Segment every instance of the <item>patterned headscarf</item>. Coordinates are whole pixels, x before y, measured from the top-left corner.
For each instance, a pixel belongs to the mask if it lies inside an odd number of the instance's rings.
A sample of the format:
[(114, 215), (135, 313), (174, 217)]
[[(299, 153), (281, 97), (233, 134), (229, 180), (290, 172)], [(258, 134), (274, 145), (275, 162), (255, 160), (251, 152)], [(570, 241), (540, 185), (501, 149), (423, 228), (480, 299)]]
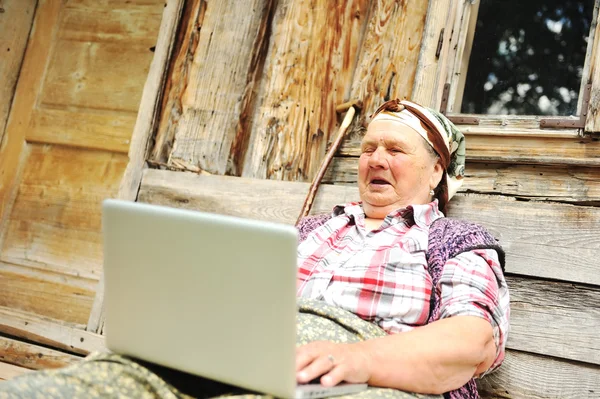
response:
[(456, 193), (462, 184), (465, 172), (465, 139), (463, 134), (457, 129), (455, 125), (442, 114), (437, 111), (406, 100), (401, 101), (397, 99), (388, 101), (381, 106), (374, 114), (372, 121), (379, 120), (391, 120), (402, 123), (420, 134), (439, 156), (441, 162), (445, 169), (447, 187), (446, 193), (448, 201)]

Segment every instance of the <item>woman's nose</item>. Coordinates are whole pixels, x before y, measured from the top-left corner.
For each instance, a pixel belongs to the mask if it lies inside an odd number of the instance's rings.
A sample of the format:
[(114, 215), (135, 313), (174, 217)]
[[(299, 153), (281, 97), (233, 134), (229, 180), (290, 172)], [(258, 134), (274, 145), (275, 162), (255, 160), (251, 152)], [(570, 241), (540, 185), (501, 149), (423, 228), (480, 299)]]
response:
[(370, 158), (369, 159), (369, 166), (375, 168), (386, 168), (387, 166), (387, 161), (386, 157), (385, 150), (380, 147), (378, 147), (372, 154)]

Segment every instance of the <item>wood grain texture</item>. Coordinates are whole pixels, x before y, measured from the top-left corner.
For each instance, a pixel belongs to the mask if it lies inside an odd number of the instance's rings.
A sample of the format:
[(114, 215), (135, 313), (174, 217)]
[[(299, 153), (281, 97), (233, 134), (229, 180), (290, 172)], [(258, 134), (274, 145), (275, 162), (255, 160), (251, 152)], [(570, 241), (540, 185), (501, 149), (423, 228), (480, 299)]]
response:
[[(500, 241), (507, 253), (507, 271), (517, 274), (600, 285), (600, 276), (597, 271), (596, 260), (600, 258), (600, 208), (538, 202), (525, 202), (497, 196), (463, 194), (455, 196), (450, 203), (449, 216), (480, 223), (489, 229)], [(300, 210), (308, 189), (309, 183), (289, 182), (284, 183), (264, 180), (200, 175), (156, 170), (147, 170), (144, 175), (138, 199), (139, 201), (204, 210), (238, 216), (293, 224)], [(330, 212), (335, 204), (358, 200), (358, 192), (355, 187), (322, 185), (316, 198), (313, 213)]]
[[(473, 162), (468, 162), (466, 166), (466, 173), (464, 183), (459, 192), (468, 192), (484, 194), (505, 195), (513, 196), (520, 198), (577, 203), (598, 203), (600, 199), (600, 169), (592, 167), (582, 167), (565, 165), (559, 166), (502, 164), (493, 164)], [(335, 184), (356, 185), (358, 176), (358, 157), (335, 157), (326, 174), (323, 183), (328, 184)]]
[[(596, 1), (594, 9), (594, 19), (592, 22), (591, 33), (590, 37), (593, 44), (591, 54), (586, 59), (589, 63), (589, 71), (587, 63), (585, 66), (584, 73), (584, 77), (588, 76), (592, 83), (592, 88), (590, 97), (590, 101), (588, 106), (585, 130), (587, 132), (600, 132), (600, 108), (598, 104), (600, 104), (600, 29), (598, 29), (598, 23), (600, 19), (599, 5)], [(584, 81), (583, 83), (588, 83)]]
[(504, 363), (498, 371), (478, 381), (479, 390), (483, 399), (554, 399), (558, 398), (565, 399), (597, 399), (600, 392), (600, 367), (578, 363), (567, 362), (517, 351), (508, 351)]
[(0, 332), (18, 338), (74, 353), (85, 355), (95, 351), (106, 352), (105, 341), (103, 336), (83, 330), (80, 325), (62, 322), (34, 314), (0, 306)]
[(31, 145), (31, 153), (27, 162), (5, 233), (0, 259), (6, 262), (52, 270), (66, 274), (98, 279), (102, 269), (101, 222), (101, 203), (103, 199), (116, 196), (120, 180), (127, 163), (127, 157), (121, 154), (96, 151), (85, 151), (80, 149), (47, 145)]
[(349, 98), (362, 100), (364, 104), (362, 116), (371, 115), (385, 100), (396, 98), (405, 99), (411, 98), (421, 46), (429, 1), (410, 2), (406, 1), (383, 0), (381, 1), (372, 1), (369, 13), (369, 21), (362, 44)]
[(506, 276), (511, 298), (510, 330), (507, 348), (543, 355), (600, 365), (600, 302), (600, 287), (595, 287), (577, 284), (546, 281), (514, 276)]
[[(154, 56), (143, 90), (142, 101), (138, 112), (129, 150), (129, 160), (119, 186), (118, 198), (128, 200), (135, 200), (137, 195), (150, 146), (150, 141), (157, 124), (157, 117), (163, 91), (163, 84), (166, 78), (167, 68), (173, 47), (173, 43), (183, 8), (184, 0), (173, 0), (166, 3), (164, 8)], [(104, 324), (103, 306), (104, 298), (104, 281), (101, 276), (98, 286), (97, 293), (88, 320), (86, 330), (93, 332), (102, 333)]]
[(67, 285), (4, 271), (0, 269), (0, 306), (35, 314), (72, 323), (86, 323), (92, 305), (95, 292)]
[[(411, 96), (410, 100), (422, 105), (438, 109), (441, 102), (442, 92), (445, 80), (445, 72), (448, 53), (450, 47), (451, 23), (450, 23), (452, 15), (456, 8), (455, 4), (456, 0), (429, 0), (428, 8), (422, 42)], [(442, 39), (440, 48), (440, 39)]]
[(8, 363), (0, 362), (0, 381), (9, 380), (16, 377), (31, 371), (30, 369), (25, 368)]
[(0, 362), (8, 363), (28, 369), (36, 370), (58, 368), (80, 361), (81, 357), (41, 346), (28, 343), (5, 337), (0, 336)]
[(33, 21), (37, 0), (11, 0), (2, 3), (3, 11), (0, 15), (0, 52), (2, 60), (0, 63), (0, 144), (3, 137), (17, 81), (21, 67), (27, 42)]
[[(245, 158), (242, 175), (246, 177), (307, 181), (313, 178), (325, 154), (327, 141), (335, 134), (338, 118), (335, 109), (336, 105), (345, 101), (350, 90), (356, 63), (356, 56), (368, 18), (369, 1), (359, 0), (332, 3), (326, 0), (309, 0), (295, 1), (280, 1), (273, 21), (272, 36), (258, 98), (256, 112), (251, 125), (246, 128), (251, 134), (247, 150), (242, 146), (231, 154), (235, 158)], [(230, 170), (231, 174), (240, 175), (240, 167)]]
[(192, 66), (187, 76), (186, 89), (181, 98), (182, 113), (176, 128), (175, 141), (170, 160), (197, 166), (212, 173), (225, 174), (232, 144), (236, 135), (236, 129), (241, 113), (242, 98), (252, 93), (254, 80), (250, 77), (256, 55), (253, 54), (263, 48), (262, 44), (266, 39), (267, 25), (273, 4), (273, 0), (256, 0), (241, 2), (230, 0), (215, 2), (206, 2), (205, 10), (202, 14), (202, 25), (196, 48), (191, 49), (193, 53)]
[[(525, 135), (521, 137), (508, 137), (497, 132), (493, 135), (468, 134), (468, 129), (462, 129), (466, 137), (466, 152), (468, 161), (504, 163), (539, 164), (552, 165), (574, 165), (595, 167), (600, 165), (600, 141), (590, 137), (583, 138), (567, 137), (536, 137), (532, 135)], [(361, 134), (352, 134), (343, 142), (338, 155), (343, 156), (360, 156), (360, 146)]]
[(5, 225), (17, 185), (16, 178), (21, 172), (20, 162), (25, 146), (25, 136), (30, 124), (31, 112), (36, 102), (41, 86), (43, 75), (52, 46), (54, 33), (57, 27), (62, 7), (62, 1), (39, 0), (36, 15), (44, 15), (44, 18), (35, 18), (20, 74), (24, 78), (18, 80), (10, 116), (0, 148), (0, 238)]
[(128, 152), (132, 133), (135, 122), (135, 114), (127, 112), (100, 112), (90, 109), (54, 107), (45, 107), (33, 110), (31, 129), (27, 132), (27, 142), (50, 144), (56, 144), (124, 153)]

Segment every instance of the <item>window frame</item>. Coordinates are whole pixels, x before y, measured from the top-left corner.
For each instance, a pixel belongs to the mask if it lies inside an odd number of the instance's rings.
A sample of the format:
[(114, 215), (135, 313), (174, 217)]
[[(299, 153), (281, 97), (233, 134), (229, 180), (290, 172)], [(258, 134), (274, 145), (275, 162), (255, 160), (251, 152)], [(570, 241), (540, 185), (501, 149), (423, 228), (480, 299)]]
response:
[(600, 45), (599, 29), (597, 29), (600, 0), (595, 0), (588, 44), (578, 98), (577, 116), (506, 115), (467, 114), (453, 112), (456, 108), (461, 106), (470, 54), (473, 42), (480, 0), (455, 0), (449, 2), (448, 21), (444, 32), (451, 32), (451, 36), (445, 40), (448, 44), (445, 63), (447, 67), (442, 78), (437, 80), (442, 85), (438, 89), (441, 94), (438, 108), (450, 118), (462, 130), (472, 134), (489, 135), (502, 134), (500, 135), (517, 137), (521, 136), (546, 138), (581, 138), (585, 132), (600, 130), (600, 123), (588, 120), (587, 115), (596, 115), (597, 108), (589, 102), (592, 94), (600, 89), (600, 77), (593, 79), (594, 64), (600, 67), (600, 62), (597, 49)]

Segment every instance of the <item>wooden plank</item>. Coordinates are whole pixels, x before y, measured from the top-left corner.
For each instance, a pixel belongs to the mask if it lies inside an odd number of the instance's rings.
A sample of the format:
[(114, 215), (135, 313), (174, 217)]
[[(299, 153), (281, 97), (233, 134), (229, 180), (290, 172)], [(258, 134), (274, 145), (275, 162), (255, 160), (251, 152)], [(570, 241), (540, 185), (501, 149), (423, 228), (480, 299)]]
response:
[(510, 330), (507, 348), (543, 355), (600, 365), (600, 341), (598, 333), (600, 326), (600, 287), (596, 287), (567, 283), (538, 280), (515, 276), (506, 276), (511, 298)]
[(28, 44), (14, 98), (10, 116), (6, 129), (4, 138), (0, 147), (0, 233), (3, 230), (17, 185), (16, 178), (21, 171), (20, 164), (25, 145), (25, 135), (30, 125), (31, 111), (35, 104), (41, 85), (44, 71), (52, 48), (54, 34), (57, 27), (63, 2), (55, 1), (40, 0), (36, 12), (38, 16), (34, 22), (30, 39)]
[[(166, 3), (163, 13), (155, 52), (144, 88), (129, 151), (129, 161), (119, 187), (118, 195), (119, 199), (135, 200), (137, 195), (150, 144), (150, 140), (156, 126), (156, 120), (162, 94), (162, 90), (177, 28), (183, 7), (184, 0), (174, 0)], [(104, 325), (103, 306), (103, 298), (104, 292), (103, 279), (101, 277), (97, 292), (88, 321), (87, 330), (101, 333)]]
[(0, 336), (0, 362), (9, 363), (17, 366), (36, 370), (45, 369), (60, 368), (79, 361), (81, 357), (41, 346), (28, 343), (5, 337)]
[(126, 156), (119, 154), (44, 145), (31, 145), (31, 151), (6, 229), (0, 259), (6, 262), (47, 269), (98, 280), (101, 273), (102, 264), (101, 229), (101, 201), (107, 198), (116, 196), (119, 183), (127, 162)]
[[(301, 210), (304, 199), (309, 187), (308, 183), (276, 181), (223, 176), (198, 175), (192, 173), (176, 172), (148, 169), (144, 174), (137, 201), (192, 209), (196, 209), (246, 218), (291, 224), (295, 222)], [(355, 200), (357, 191), (354, 187), (330, 186), (321, 186), (314, 203), (312, 213), (330, 212), (335, 203)]]
[[(310, 0), (295, 1), (289, 0), (279, 3), (273, 22), (272, 42), (268, 52), (264, 75), (261, 81), (254, 120), (246, 129), (251, 135), (247, 149), (242, 138), (230, 153), (234, 167), (226, 170), (228, 174), (239, 175), (243, 166), (243, 176), (279, 180), (304, 181), (313, 179), (325, 154), (327, 142), (336, 131), (338, 117), (334, 106), (346, 101), (357, 61), (356, 57), (368, 18), (369, 1), (359, 0), (332, 3), (326, 0)], [(397, 11), (390, 19), (402, 14), (404, 18), (409, 18), (410, 12)], [(208, 168), (209, 172), (222, 174), (222, 169)], [(393, 73), (393, 67), (389, 66), (388, 72)], [(210, 156), (210, 151), (200, 155)]]
[[(466, 166), (466, 173), (464, 183), (459, 192), (469, 192), (483, 194), (510, 195), (521, 198), (578, 203), (600, 203), (600, 170), (596, 168), (564, 165), (560, 166), (530, 165), (498, 164), (492, 164), (473, 162), (468, 162)], [(356, 185), (358, 176), (358, 157), (335, 157), (324, 178), (323, 183), (328, 184), (337, 184)]]
[[(129, 45), (149, 49), (155, 45), (160, 23), (165, 0), (147, 0), (142, 3), (138, 2), (137, 6), (130, 1), (116, 1), (111, 4), (103, 4), (99, 1), (89, 2), (74, 1), (70, 0), (67, 4), (59, 32), (59, 36), (61, 40), (88, 42), (124, 42), (123, 45)], [(151, 59), (147, 59), (144, 63), (149, 64)], [(137, 60), (138, 63), (143, 60)]]
[(263, 50), (273, 5), (273, 0), (256, 0), (241, 2), (233, 0), (226, 0), (218, 2), (206, 2), (202, 5), (203, 9), (199, 16), (202, 26), (195, 47), (190, 47), (189, 62), (193, 63), (187, 75), (186, 88), (181, 97), (181, 116), (176, 125), (175, 141), (170, 161), (197, 166), (212, 173), (225, 174), (230, 152), (237, 133), (237, 126), (241, 118), (243, 98), (253, 95), (257, 67), (264, 58)]
[(411, 98), (421, 46), (429, 1), (410, 2), (401, 2), (389, 0), (371, 2), (371, 8), (369, 12), (369, 20), (359, 55), (358, 65), (354, 76), (350, 99), (362, 99), (364, 104), (362, 115), (367, 116), (371, 114), (386, 100), (396, 98)]
[[(563, 164), (585, 166), (600, 166), (600, 141), (588, 137), (584, 138), (543, 137), (527, 136), (515, 138), (500, 134), (492, 135), (486, 135), (470, 134), (465, 130), (468, 161), (507, 163), (521, 163), (555, 165)], [(361, 135), (355, 133), (345, 139), (338, 153), (341, 156), (360, 156), (360, 145)]]
[(487, 399), (509, 398), (514, 399), (596, 399), (600, 390), (600, 367), (579, 363), (565, 362), (558, 360), (516, 351), (508, 351), (504, 363), (498, 371), (477, 381), (482, 398)]
[(0, 381), (9, 380), (16, 377), (24, 374), (32, 370), (25, 368), (6, 363), (0, 361)]
[(2, 61), (0, 64), (0, 144), (3, 137), (17, 81), (21, 67), (29, 34), (33, 21), (37, 0), (26, 0), (22, 1), (11, 1), (2, 4), (3, 11), (0, 15), (0, 52), (2, 55)]
[[(600, 258), (600, 209), (573, 205), (517, 201), (511, 198), (469, 194), (459, 194), (450, 203), (449, 216), (484, 224), (500, 241), (507, 252), (507, 271), (517, 274), (600, 285), (600, 277), (595, 261)], [(262, 220), (275, 221), (292, 224), (299, 213), (308, 188), (308, 183), (274, 181), (201, 175), (155, 170), (146, 170), (140, 190), (138, 201), (203, 210)], [(358, 193), (356, 187), (323, 185), (319, 190), (312, 213), (329, 212), (335, 204), (358, 200)]]
[(41, 108), (49, 105), (55, 107), (59, 106), (66, 107), (72, 106), (83, 108), (110, 111), (127, 111), (133, 113), (137, 112), (141, 97), (141, 89), (146, 78), (150, 62), (153, 56), (150, 46), (146, 44), (139, 44), (134, 41), (112, 42), (89, 42), (58, 39), (44, 81), (44, 87), (40, 96)]
[(0, 270), (0, 306), (8, 307), (12, 309), (24, 311), (72, 323), (86, 323), (92, 305), (95, 292), (68, 285), (17, 274)]
[[(598, 29), (598, 23), (600, 19), (599, 4), (597, 1), (594, 8), (594, 18), (592, 22), (591, 35), (590, 35), (592, 46), (591, 56), (586, 56), (586, 60), (590, 61), (588, 67), (587, 62), (584, 68), (584, 77), (589, 76), (592, 82), (592, 88), (587, 113), (585, 132), (600, 132), (600, 107), (598, 106), (600, 98), (600, 29)], [(578, 108), (581, 106), (579, 102)], [(583, 83), (588, 83), (584, 81)]]
[(411, 100), (419, 104), (437, 109), (440, 107), (442, 92), (446, 76), (446, 65), (450, 46), (451, 24), (453, 14), (458, 7), (455, 0), (429, 0), (429, 4), (420, 53), (416, 70)]
[(70, 107), (66, 108), (62, 107), (54, 108), (46, 106), (40, 109), (33, 110), (32, 125), (26, 136), (28, 142), (51, 144), (56, 144), (124, 153), (128, 152), (132, 133), (135, 122), (135, 114), (130, 112), (101, 111)]
[(74, 353), (85, 355), (95, 351), (106, 351), (105, 344), (105, 340), (103, 336), (83, 330), (79, 326), (68, 323), (63, 323), (55, 320), (25, 312), (0, 306), (0, 332), (18, 338)]

